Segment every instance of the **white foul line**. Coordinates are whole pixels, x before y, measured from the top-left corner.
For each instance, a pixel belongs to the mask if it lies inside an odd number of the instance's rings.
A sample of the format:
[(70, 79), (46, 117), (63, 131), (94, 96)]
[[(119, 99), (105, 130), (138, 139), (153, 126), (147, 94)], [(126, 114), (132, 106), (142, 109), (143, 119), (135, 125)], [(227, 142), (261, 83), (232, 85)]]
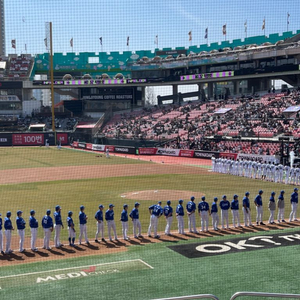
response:
[(139, 259), (135, 259), (133, 260), (129, 260), (112, 262), (99, 264), (94, 265), (82, 266), (75, 266), (70, 268), (58, 269), (43, 271), (29, 273), (25, 273), (21, 274), (4, 276), (0, 277), (0, 279), (12, 278), (16, 277), (32, 275), (38, 274), (42, 274), (52, 272), (63, 271), (75, 269), (82, 268), (88, 268), (92, 266), (100, 266), (114, 264), (130, 262), (138, 261), (141, 262), (150, 268), (153, 269), (153, 267), (143, 261), (144, 260)]
[(155, 269), (154, 268), (144, 261), (140, 259), (136, 259), (141, 262), (151, 269)]

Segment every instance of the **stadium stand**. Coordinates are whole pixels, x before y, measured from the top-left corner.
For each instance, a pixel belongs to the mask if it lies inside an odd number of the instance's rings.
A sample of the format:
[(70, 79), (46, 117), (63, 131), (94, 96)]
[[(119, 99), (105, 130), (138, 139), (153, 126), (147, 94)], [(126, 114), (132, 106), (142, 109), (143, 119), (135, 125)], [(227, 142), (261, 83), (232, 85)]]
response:
[[(102, 132), (108, 138), (139, 139), (162, 141), (171, 141), (165, 144), (169, 147), (185, 149), (191, 149), (238, 152), (257, 154), (277, 154), (280, 149), (280, 143), (264, 143), (258, 142), (254, 144), (249, 141), (245, 142), (237, 141), (208, 142), (206, 138), (213, 138), (214, 135), (232, 137), (239, 137), (243, 135), (247, 137), (270, 139), (282, 136), (292, 136), (296, 138), (300, 136), (300, 124), (299, 113), (287, 117), (282, 113), (286, 108), (300, 104), (300, 88), (291, 92), (269, 93), (257, 98), (243, 96), (232, 99), (204, 103), (200, 101), (187, 102), (181, 106), (175, 105), (169, 105), (145, 109), (127, 113), (117, 114), (107, 123)], [(220, 114), (216, 114), (217, 110), (226, 108), (230, 111)]]

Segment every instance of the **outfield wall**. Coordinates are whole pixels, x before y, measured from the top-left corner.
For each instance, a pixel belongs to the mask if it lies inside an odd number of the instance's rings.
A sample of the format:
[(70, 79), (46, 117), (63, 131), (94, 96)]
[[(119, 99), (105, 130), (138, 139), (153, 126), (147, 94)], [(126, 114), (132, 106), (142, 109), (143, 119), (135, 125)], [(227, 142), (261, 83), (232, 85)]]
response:
[(73, 148), (77, 148), (84, 149), (92, 151), (96, 151), (105, 152), (108, 148), (109, 152), (112, 152), (129, 154), (142, 155), (157, 155), (164, 156), (183, 157), (190, 158), (211, 159), (213, 155), (216, 158), (228, 158), (236, 160), (238, 159), (242, 159), (272, 162), (278, 162), (280, 157), (268, 155), (258, 155), (250, 154), (232, 153), (211, 151), (195, 150), (180, 149), (166, 148), (157, 148), (153, 147), (147, 148), (139, 148), (123, 146), (103, 145), (89, 143), (79, 142), (73, 142), (72, 145)]
[[(46, 142), (47, 139), (50, 145), (55, 145), (55, 136), (53, 132), (43, 132), (39, 133), (0, 133), (0, 146), (44, 146)], [(56, 133), (56, 139), (57, 141), (61, 141), (61, 145), (68, 145), (69, 143), (69, 135), (68, 133), (60, 132), (61, 133)]]

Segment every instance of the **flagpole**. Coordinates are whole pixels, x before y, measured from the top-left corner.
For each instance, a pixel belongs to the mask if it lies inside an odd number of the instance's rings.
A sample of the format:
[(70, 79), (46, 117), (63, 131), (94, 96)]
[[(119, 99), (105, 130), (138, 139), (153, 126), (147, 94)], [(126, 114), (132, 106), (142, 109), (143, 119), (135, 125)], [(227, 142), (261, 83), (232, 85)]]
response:
[(266, 28), (265, 23), (265, 16), (264, 18), (264, 36), (266, 36), (265, 33), (265, 26)]
[(289, 18), (290, 14), (288, 12), (287, 15), (287, 31), (288, 33), (289, 22)]

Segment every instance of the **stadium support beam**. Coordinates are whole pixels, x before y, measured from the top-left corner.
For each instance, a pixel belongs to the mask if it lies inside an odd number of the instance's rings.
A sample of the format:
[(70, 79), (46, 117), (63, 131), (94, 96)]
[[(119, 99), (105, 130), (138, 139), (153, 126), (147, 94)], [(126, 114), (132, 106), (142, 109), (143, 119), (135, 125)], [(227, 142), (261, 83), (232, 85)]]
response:
[(208, 94), (208, 99), (212, 99), (213, 97), (213, 82), (209, 82), (208, 85), (208, 90), (207, 88)]
[(54, 104), (54, 82), (53, 65), (53, 51), (52, 34), (52, 22), (49, 23), (50, 27), (50, 71), (51, 89), (51, 96), (52, 120), (52, 130), (54, 134), (55, 138), (55, 145), (56, 143), (55, 125)]

